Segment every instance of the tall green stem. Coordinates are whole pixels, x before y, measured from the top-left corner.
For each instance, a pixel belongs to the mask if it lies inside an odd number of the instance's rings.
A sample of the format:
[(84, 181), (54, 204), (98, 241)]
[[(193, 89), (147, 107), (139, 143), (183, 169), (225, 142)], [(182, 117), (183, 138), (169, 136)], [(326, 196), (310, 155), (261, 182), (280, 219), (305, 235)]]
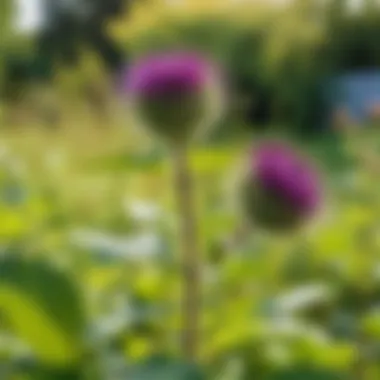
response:
[(195, 198), (194, 195), (194, 186), (189, 161), (187, 146), (183, 144), (177, 144), (172, 149), (172, 155), (174, 175), (175, 194), (177, 201), (179, 219), (182, 277), (183, 281), (182, 288), (182, 336), (181, 347), (184, 357), (190, 361), (196, 360), (198, 352), (200, 329), (201, 283), (201, 257), (197, 227)]

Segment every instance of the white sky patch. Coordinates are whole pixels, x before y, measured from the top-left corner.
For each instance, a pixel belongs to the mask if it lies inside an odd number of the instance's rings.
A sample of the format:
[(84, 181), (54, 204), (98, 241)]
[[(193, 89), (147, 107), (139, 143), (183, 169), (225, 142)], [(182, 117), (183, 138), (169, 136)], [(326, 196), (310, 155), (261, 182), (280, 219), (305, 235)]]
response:
[(43, 10), (43, 0), (15, 0), (16, 7), (15, 12), (14, 27), (17, 33), (32, 33), (37, 31), (43, 26), (45, 22), (45, 18)]

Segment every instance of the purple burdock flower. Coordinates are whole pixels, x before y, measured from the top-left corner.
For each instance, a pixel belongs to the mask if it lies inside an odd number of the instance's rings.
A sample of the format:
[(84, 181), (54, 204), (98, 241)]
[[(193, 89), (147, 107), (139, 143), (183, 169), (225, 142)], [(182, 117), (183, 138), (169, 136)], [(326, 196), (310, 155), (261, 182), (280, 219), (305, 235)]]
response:
[(123, 81), (122, 85), (132, 101), (134, 110), (145, 124), (161, 136), (174, 141), (185, 141), (193, 135), (199, 127), (209, 120), (209, 116), (215, 102), (215, 90), (218, 84), (217, 71), (213, 65), (199, 54), (191, 52), (171, 52), (149, 56), (138, 61), (131, 67)]
[(315, 214), (321, 202), (321, 190), (320, 181), (316, 171), (304, 156), (291, 147), (279, 142), (270, 142), (263, 143), (254, 153), (245, 189), (245, 200), (248, 214), (257, 225), (273, 230), (289, 230), (298, 226)]
[(128, 84), (128, 90), (140, 95), (147, 96), (161, 96), (173, 92), (177, 93), (190, 92), (197, 92), (201, 90), (207, 78), (206, 77), (209, 66), (204, 60), (194, 54), (184, 53), (171, 53), (151, 57), (135, 64), (132, 68), (130, 72)]

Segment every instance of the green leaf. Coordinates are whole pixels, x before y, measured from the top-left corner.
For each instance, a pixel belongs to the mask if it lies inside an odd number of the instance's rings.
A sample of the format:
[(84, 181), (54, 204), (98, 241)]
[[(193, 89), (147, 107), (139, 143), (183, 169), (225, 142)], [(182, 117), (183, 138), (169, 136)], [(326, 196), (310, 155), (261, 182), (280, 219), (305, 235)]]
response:
[(38, 358), (47, 363), (61, 364), (76, 361), (81, 353), (82, 345), (82, 336), (85, 325), (85, 319), (82, 300), (77, 289), (68, 275), (43, 262), (25, 260), (15, 257), (9, 257), (0, 261), (0, 307), (6, 319), (17, 335), (30, 346)]
[(61, 369), (49, 368), (41, 367), (31, 372), (30, 375), (31, 380), (84, 380), (84, 377), (82, 373), (81, 368), (67, 368)]
[(380, 340), (380, 311), (375, 310), (375, 311), (369, 313), (363, 317), (362, 324), (362, 328), (365, 333), (372, 337)]
[(150, 360), (144, 364), (134, 369), (130, 378), (132, 380), (204, 380), (204, 378), (199, 370), (195, 367), (189, 364), (180, 361), (176, 361), (168, 360), (164, 358), (159, 358)]
[(86, 169), (96, 172), (120, 171), (124, 172), (125, 171), (132, 172), (130, 171), (147, 172), (154, 172), (159, 171), (162, 167), (162, 153), (158, 151), (153, 151), (148, 153), (124, 153), (101, 157), (94, 159), (87, 164), (86, 165)]
[(274, 373), (265, 380), (327, 380), (346, 380), (348, 379), (347, 375), (340, 374), (335, 372), (331, 372), (326, 370), (320, 369), (305, 369), (299, 368), (301, 369), (288, 369), (280, 370)]
[(190, 159), (192, 167), (196, 173), (211, 173), (215, 172), (217, 173), (228, 168), (236, 157), (234, 154), (235, 152), (231, 149), (210, 149), (208, 146), (208, 149), (199, 149), (191, 154)]

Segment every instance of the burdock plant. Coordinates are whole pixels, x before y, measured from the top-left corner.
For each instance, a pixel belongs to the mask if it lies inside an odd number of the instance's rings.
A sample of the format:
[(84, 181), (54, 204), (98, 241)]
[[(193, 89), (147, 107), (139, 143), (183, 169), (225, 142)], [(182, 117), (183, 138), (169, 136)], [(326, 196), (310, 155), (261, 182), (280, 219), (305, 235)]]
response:
[[(132, 106), (131, 111), (138, 120), (166, 144), (171, 153), (174, 176), (174, 185), (178, 206), (183, 277), (183, 329), (182, 350), (185, 357), (190, 360), (196, 360), (199, 341), (199, 320), (201, 300), (201, 280), (200, 275), (201, 257), (197, 227), (192, 179), (188, 156), (189, 147), (195, 138), (209, 130), (221, 113), (224, 98), (223, 83), (220, 73), (216, 66), (199, 54), (191, 52), (170, 52), (147, 57), (137, 61), (127, 73), (125, 85)], [(321, 196), (319, 179), (311, 165), (294, 148), (278, 142), (268, 142), (260, 145), (253, 155), (247, 175), (244, 180), (243, 202), (244, 210), (250, 221), (256, 225), (271, 231), (288, 231), (299, 227), (317, 211)]]
[(201, 302), (201, 283), (200, 272), (201, 260), (192, 180), (188, 154), (189, 147), (194, 139), (208, 131), (220, 115), (222, 100), (222, 80), (218, 69), (213, 63), (201, 55), (195, 52), (181, 52), (168, 52), (146, 57), (137, 61), (128, 71), (124, 85), (127, 90), (131, 106), (131, 111), (138, 120), (159, 138), (165, 142), (171, 153), (174, 176), (174, 186), (177, 200), (180, 225), (180, 237), (183, 278), (183, 331), (182, 348), (184, 356), (191, 361), (196, 358), (199, 339), (199, 309)]

